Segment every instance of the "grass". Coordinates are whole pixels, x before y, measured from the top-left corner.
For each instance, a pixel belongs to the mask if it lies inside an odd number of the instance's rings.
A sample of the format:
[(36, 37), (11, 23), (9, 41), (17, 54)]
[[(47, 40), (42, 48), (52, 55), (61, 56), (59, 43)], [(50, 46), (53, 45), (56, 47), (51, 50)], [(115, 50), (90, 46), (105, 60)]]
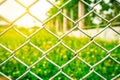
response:
[[(90, 44), (90, 45), (78, 53), (78, 56), (84, 60), (91, 65), (93, 65), (102, 59), (107, 55), (106, 51), (97, 46), (93, 43)], [(50, 51), (46, 54), (46, 57), (54, 62), (58, 65), (61, 66), (63, 65), (74, 57), (75, 55), (74, 53), (65, 47), (61, 44), (59, 44), (59, 45)], [(28, 43), (14, 53), (15, 56), (29, 66), (42, 57), (42, 52), (39, 51)], [(43, 29), (33, 36), (30, 39), (31, 42), (44, 51), (46, 51), (56, 44), (56, 43), (60, 41), (55, 37), (47, 32), (47, 31)], [(70, 63), (64, 67), (63, 67), (62, 71), (72, 77), (73, 79), (77, 80), (83, 77), (84, 76), (90, 71), (90, 67), (81, 61), (77, 58)], [(96, 66), (95, 66), (94, 70), (109, 80), (110, 79), (114, 77), (120, 73), (120, 65), (118, 64), (110, 58), (105, 59), (103, 62)], [(30, 70), (45, 80), (47, 80), (58, 72), (59, 70), (56, 66), (52, 64), (45, 58), (40, 61), (40, 62), (33, 66)], [(19, 62), (13, 58), (12, 58), (0, 67), (0, 72), (4, 73), (6, 75), (12, 78), (13, 80), (17, 78), (21, 75), (26, 71), (27, 67), (23, 65)], [(26, 38), (25, 38), (16, 32), (14, 29), (10, 29), (8, 32), (1, 36), (0, 37), (0, 43), (4, 45), (8, 48), (12, 50), (15, 50), (26, 41)], [(72, 49), (76, 51), (80, 49), (90, 41), (90, 39), (86, 37), (78, 38), (66, 36), (62, 40), (63, 44), (64, 43)], [(119, 42), (117, 41), (108, 41), (99, 39), (95, 39), (95, 41), (104, 47), (109, 50), (113, 48), (119, 44)], [(1, 63), (11, 56), (11, 55), (8, 51), (1, 47), (0, 48), (0, 63)], [(117, 60), (120, 61), (120, 47), (118, 47), (118, 48), (114, 50), (109, 54)], [(27, 73), (26, 75), (21, 78), (21, 80), (27, 80), (25, 79), (32, 80), (36, 80), (38, 79), (31, 74), (32, 73)], [(101, 78), (94, 73), (93, 73), (86, 78), (84, 79), (88, 80), (101, 80)], [(62, 74), (60, 74), (53, 79), (55, 80), (70, 80)], [(33, 32), (30, 32), (24, 29), (18, 29), (21, 31), (25, 34), (28, 35), (29, 35)]]

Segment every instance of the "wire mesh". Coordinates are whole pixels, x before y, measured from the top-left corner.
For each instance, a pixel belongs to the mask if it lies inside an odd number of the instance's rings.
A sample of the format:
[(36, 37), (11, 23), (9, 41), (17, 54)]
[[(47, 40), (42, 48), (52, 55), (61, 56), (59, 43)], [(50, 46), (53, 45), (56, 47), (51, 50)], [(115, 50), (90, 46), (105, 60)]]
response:
[[(11, 29), (13, 29), (22, 36), (26, 39), (24, 43), (23, 43), (18, 47), (14, 50), (12, 50), (7, 47), (1, 43), (0, 42), (0, 46), (6, 50), (6, 51), (10, 53), (10, 56), (5, 60), (1, 63), (0, 62), (0, 67), (6, 63), (11, 59), (15, 59), (16, 61), (20, 63), (27, 68), (25, 72), (15, 79), (17, 80), (22, 79), (25, 75), (29, 73), (31, 74), (38, 79), (42, 80), (42, 77), (38, 76), (37, 74), (32, 71), (31, 72), (31, 68), (38, 64), (39, 63), (43, 60), (46, 59), (47, 61), (48, 62), (58, 68), (58, 72), (48, 79), (52, 80), (56, 77), (61, 74), (68, 78), (69, 79), (74, 79), (74, 78), (63, 71), (63, 68), (69, 64), (76, 59), (77, 59), (82, 62), (90, 68), (89, 72), (83, 76), (80, 80), (86, 79), (89, 75), (93, 74), (93, 73), (100, 77), (102, 79), (106, 80), (106, 78), (98, 72), (95, 69), (96, 66), (100, 64), (104, 61), (109, 58), (113, 60), (117, 65), (118, 63), (120, 67), (120, 62), (113, 57), (111, 56), (111, 52), (120, 47), (120, 44), (119, 44), (113, 48), (109, 50), (105, 48), (101, 45), (97, 43), (94, 39), (100, 34), (106, 30), (108, 28), (109, 28), (119, 35), (120, 35), (120, 33), (112, 28), (110, 23), (120, 16), (120, 14), (116, 15), (116, 16), (109, 20), (108, 20), (104, 18), (95, 11), (94, 9), (98, 4), (102, 2), (102, 0), (98, 0), (93, 6), (90, 6), (86, 1), (82, 0), (81, 1), (83, 4), (89, 6), (91, 10), (83, 16), (77, 20), (75, 21), (70, 18), (62, 12), (63, 8), (64, 7), (72, 1), (73, 0), (69, 0), (63, 4), (61, 5), (63, 6), (58, 6), (53, 3), (49, 0), (45, 0), (49, 3), (58, 9), (58, 12), (53, 15), (44, 21), (42, 21), (38, 18), (31, 14), (30, 9), (33, 6), (41, 0), (34, 0), (30, 5), (26, 6), (18, 0), (13, 0), (17, 3), (26, 10), (25, 11), (25, 12), (20, 15), (14, 20), (12, 22), (6, 21), (9, 23), (9, 27), (0, 33), (0, 36), (4, 35), (6, 33)], [(104, 27), (105, 28), (93, 36), (92, 37), (77, 26), (77, 24), (91, 13), (94, 13), (100, 18), (107, 22), (107, 25)], [(44, 26), (47, 24), (47, 23), (55, 17), (59, 15), (60, 14), (69, 20), (74, 24), (74, 27), (68, 31), (66, 32), (61, 36), (60, 37)], [(22, 32), (14, 27), (14, 23), (24, 16), (24, 15), (28, 14), (40, 23), (42, 23), (42, 27), (41, 27), (34, 32), (28, 36), (26, 35)], [(65, 37), (75, 29), (76, 28), (78, 28), (80, 32), (89, 37), (90, 39), (90, 41), (81, 48), (80, 49), (76, 51), (64, 43), (62, 40)], [(105, 51), (107, 55), (104, 57), (99, 61), (93, 65), (90, 64), (83, 59), (79, 56), (78, 55), (81, 51), (88, 47), (92, 43), (96, 45), (98, 47)], [(30, 41), (30, 39), (34, 36), (39, 32), (43, 30), (44, 29), (50, 34), (56, 38), (57, 38), (58, 42), (51, 47), (45, 51), (46, 50), (43, 50)], [(22, 61), (22, 60), (15, 56), (15, 53), (25, 46), (28, 44), (34, 48), (38, 51), (42, 53), (42, 57), (40, 58), (36, 61), (30, 65), (28, 65)], [(56, 63), (47, 57), (47, 55), (51, 50), (55, 49), (58, 45), (62, 45), (63, 46), (67, 49), (72, 52), (74, 56), (68, 61), (62, 65), (61, 66)], [(9, 76), (4, 73), (0, 71), (0, 75), (4, 76), (7, 79), (12, 80)], [(120, 77), (120, 73), (116, 75), (111, 79), (114, 80)], [(0, 3), (0, 5), (4, 5), (3, 4), (8, 1), (6, 0), (2, 0)]]

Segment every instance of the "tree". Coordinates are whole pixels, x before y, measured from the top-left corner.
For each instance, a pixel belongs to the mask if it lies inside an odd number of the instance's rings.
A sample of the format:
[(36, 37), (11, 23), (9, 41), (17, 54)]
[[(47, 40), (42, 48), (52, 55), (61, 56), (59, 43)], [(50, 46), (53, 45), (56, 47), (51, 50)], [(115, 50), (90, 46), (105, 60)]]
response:
[[(116, 0), (110, 0), (108, 3), (106, 0), (102, 0), (96, 7), (94, 7), (95, 12), (99, 13), (98, 14), (106, 19), (110, 20), (112, 18), (116, 15), (120, 13), (120, 4), (117, 3)], [(62, 8), (66, 9), (67, 16), (74, 20), (74, 21), (78, 20), (78, 18), (82, 17), (84, 15), (89, 12), (92, 8), (87, 5), (86, 5), (79, 0), (70, 0), (72, 1)], [(99, 18), (98, 20), (100, 21), (99, 25), (103, 25), (107, 23), (106, 22), (100, 18), (94, 13), (91, 13), (91, 14), (84, 18), (84, 22), (80, 23), (80, 25), (84, 24), (84, 27), (81, 27), (86, 29), (89, 28), (95, 28), (96, 26), (94, 25), (97, 25), (93, 22), (95, 18)], [(85, 1), (90, 5), (92, 5), (98, 2), (98, 0), (83, 0)], [(58, 1), (60, 2), (56, 5), (61, 6), (66, 2), (69, 0), (60, 0)], [(55, 10), (58, 8), (51, 8), (50, 11), (53, 12), (49, 14), (54, 14), (59, 10)], [(120, 17), (119, 17), (112, 22), (114, 23), (118, 22), (120, 21)], [(63, 15), (60, 19), (59, 17), (59, 21), (62, 22), (63, 20)], [(74, 12), (73, 13), (73, 17), (71, 17), (71, 13), (70, 11)], [(79, 7), (81, 6), (81, 10), (77, 8)], [(71, 25), (72, 24), (67, 23), (67, 25)], [(101, 9), (98, 10), (98, 8), (100, 8), (101, 6)], [(104, 26), (99, 26), (102, 27), (106, 27)], [(77, 7), (78, 2), (79, 4)], [(104, 13), (107, 12), (107, 14)], [(55, 0), (57, 1), (59, 0), (57, 0)], [(111, 13), (110, 11), (111, 9)], [(70, 26), (66, 26), (68, 27)]]

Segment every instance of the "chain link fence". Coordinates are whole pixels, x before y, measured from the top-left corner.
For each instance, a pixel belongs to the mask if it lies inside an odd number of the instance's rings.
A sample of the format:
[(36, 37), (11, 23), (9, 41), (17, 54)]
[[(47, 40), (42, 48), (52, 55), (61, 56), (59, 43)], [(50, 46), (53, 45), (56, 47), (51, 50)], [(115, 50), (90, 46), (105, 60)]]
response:
[[(5, 29), (5, 30), (0, 33), (0, 37), (4, 35), (6, 33), (11, 29), (13, 29), (18, 33), (23, 36), (26, 40), (25, 42), (14, 50), (12, 50), (7, 47), (1, 43), (0, 42), (0, 46), (8, 52), (10, 53), (10, 55), (7, 59), (0, 63), (0, 67), (4, 65), (4, 64), (9, 62), (10, 59), (14, 59), (22, 65), (26, 67), (27, 67), (25, 72), (23, 74), (16, 78), (16, 80), (22, 79), (25, 76), (29, 73), (36, 78), (42, 80), (42, 77), (38, 75), (32, 71), (31, 72), (31, 68), (38, 64), (39, 63), (44, 59), (48, 60), (46, 61), (53, 65), (58, 69), (58, 72), (56, 73), (51, 77), (48, 79), (52, 80), (60, 74), (61, 74), (68, 79), (73, 80), (74, 78), (67, 73), (63, 71), (63, 68), (68, 65), (73, 61), (76, 59), (77, 59), (81, 62), (82, 62), (89, 67), (89, 72), (84, 75), (79, 79), (82, 80), (86, 79), (89, 75), (93, 74), (93, 73), (101, 78), (101, 79), (106, 80), (107, 78), (103, 77), (105, 76), (101, 74), (94, 69), (97, 66), (103, 62), (107, 59), (109, 58), (115, 62), (116, 62), (116, 65), (120, 66), (120, 61), (116, 59), (112, 56), (111, 57), (111, 52), (120, 47), (120, 43), (113, 48), (109, 50), (108, 50), (99, 44), (94, 40), (96, 37), (107, 29), (109, 29), (108, 28), (112, 30), (119, 35), (120, 35), (120, 32), (116, 31), (112, 26), (111, 28), (111, 22), (115, 20), (116, 18), (120, 17), (120, 14), (117, 15), (113, 18), (109, 20), (106, 19), (102, 17), (97, 13), (96, 13), (94, 9), (98, 4), (102, 2), (102, 0), (98, 0), (94, 5), (95, 6), (91, 6), (84, 0), (80, 0), (83, 4), (89, 6), (91, 10), (83, 16), (76, 21), (75, 21), (71, 19), (66, 15), (62, 12), (63, 7), (70, 3), (72, 0), (65, 1), (67, 2), (63, 4), (60, 7), (56, 5), (49, 0), (45, 0), (49, 3), (58, 9), (58, 12), (44, 21), (43, 22), (29, 11), (32, 6), (36, 5), (40, 0), (34, 0), (30, 5), (26, 7), (20, 0), (14, 0), (15, 2), (25, 9), (25, 12), (18, 16), (14, 21), (10, 22), (6, 19), (4, 20), (9, 23), (9, 27)], [(77, 26), (76, 25), (82, 20), (90, 14), (93, 13), (94, 13), (100, 18), (107, 22), (107, 24), (103, 29), (93, 36), (92, 37)], [(61, 36), (60, 37), (58, 36), (47, 28), (45, 26), (47, 23), (48, 22), (54, 18), (55, 17), (59, 15), (57, 14), (60, 14), (69, 20), (74, 24), (74, 27), (68, 31), (66, 32)], [(24, 15), (28, 14), (40, 23), (42, 24), (42, 27), (41, 27), (31, 34), (32, 35), (27, 36), (23, 33), (14, 27), (14, 23), (24, 16)], [(76, 51), (70, 47), (65, 44), (62, 40), (65, 37), (75, 29), (76, 28), (78, 28), (80, 32), (89, 37), (90, 41), (81, 48), (80, 49)], [(56, 38), (57, 38), (58, 42), (51, 47), (45, 51), (38, 47), (33, 43), (30, 40), (33, 36), (43, 29), (44, 29), (50, 34)], [(88, 47), (91, 43), (95, 44), (96, 46), (100, 48), (106, 52), (106, 56), (105, 56), (100, 60), (96, 63), (92, 65), (90, 64), (79, 56), (79, 52), (80, 52)], [(51, 50), (56, 49), (56, 47), (60, 44), (66, 48), (74, 54), (74, 56), (61, 66), (56, 63), (50, 59), (46, 56)], [(16, 58), (15, 53), (25, 46), (28, 44), (33, 47), (38, 51), (42, 53), (42, 56), (36, 61), (30, 65), (28, 65), (23, 61), (17, 57)], [(0, 71), (0, 75), (5, 77), (5, 80), (10, 79), (8, 80), (12, 80), (12, 79), (8, 74), (7, 76), (4, 72)], [(120, 72), (113, 77), (110, 79), (113, 80), (117, 79), (119, 80), (120, 76)], [(3, 0), (0, 2), (0, 6), (1, 5), (5, 4), (8, 0)], [(74, 64), (73, 67), (75, 67), (77, 65), (82, 66), (78, 64)], [(120, 52), (118, 52), (118, 56), (120, 56)], [(11, 66), (6, 66), (11, 68), (13, 67)], [(120, 68), (118, 67), (119, 68), (118, 71), (119, 72)], [(0, 54), (2, 53), (1, 51)], [(2, 80), (2, 78), (0, 79), (1, 80)], [(2, 13), (1, 11), (0, 13)], [(56, 53), (55, 55), (57, 55)], [(23, 56), (25, 56), (24, 54)], [(0, 58), (2, 58), (1, 56)], [(83, 72), (85, 72), (84, 70)]]

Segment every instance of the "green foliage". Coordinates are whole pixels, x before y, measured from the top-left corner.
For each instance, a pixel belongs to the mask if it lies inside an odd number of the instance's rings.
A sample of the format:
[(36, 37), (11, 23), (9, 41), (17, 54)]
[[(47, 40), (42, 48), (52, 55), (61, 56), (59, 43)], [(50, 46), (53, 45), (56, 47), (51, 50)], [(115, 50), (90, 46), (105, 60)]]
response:
[[(98, 10), (100, 11), (96, 10), (99, 9), (94, 7), (94, 9), (99, 15), (108, 20), (112, 19), (114, 17), (120, 13), (120, 4), (115, 0), (111, 0), (107, 3), (106, 4), (106, 0), (101, 1), (98, 5), (101, 6), (102, 9)], [(61, 9), (66, 9), (67, 12), (67, 16), (71, 18), (70, 14), (71, 8), (73, 11), (73, 20), (76, 20), (74, 21), (78, 20), (78, 12), (79, 14), (78, 9), (78, 3), (79, 1), (83, 2), (80, 0), (72, 0)], [(84, 29), (93, 28), (93, 26), (95, 26), (94, 28), (96, 28), (96, 24), (94, 22), (93, 24), (93, 19), (99, 16), (95, 15), (97, 14), (92, 13), (91, 14), (84, 18)], [(87, 14), (92, 8), (87, 5), (83, 3), (84, 5), (84, 9), (85, 13), (83, 14)], [(86, 2), (90, 5), (95, 4), (100, 0), (83, 0)], [(49, 10), (50, 14), (50, 16), (58, 12), (57, 8), (54, 7)], [(61, 6), (69, 0), (54, 0), (60, 2), (55, 5), (58, 5), (59, 7)], [(100, 21), (102, 22), (99, 24), (99, 27), (105, 27), (106, 23), (105, 21), (101, 19)], [(113, 22), (110, 23), (114, 24), (120, 21), (120, 17), (116, 18)], [(59, 22), (63, 23), (62, 19), (63, 15), (62, 17), (58, 17)], [(70, 23), (66, 23), (67, 25), (71, 25)], [(69, 26), (67, 26), (68, 28), (69, 30)], [(54, 21), (57, 19), (52, 20)], [(119, 26), (119, 25), (120, 24), (116, 25)], [(105, 26), (100, 26), (103, 25)], [(116, 26), (115, 24), (114, 26)], [(108, 13), (105, 13), (106, 12)]]
[[(50, 51), (46, 54), (46, 57), (54, 62), (58, 65), (60, 66), (63, 65), (74, 57), (76, 56), (73, 52), (68, 49), (61, 44), (59, 44), (59, 45)], [(105, 57), (107, 54), (104, 50), (92, 43), (87, 47), (78, 53), (78, 56), (84, 60), (88, 63), (92, 65), (93, 65)], [(43, 53), (39, 51), (28, 43), (14, 53), (15, 57), (16, 57), (22, 61), (29, 66), (41, 58)], [(64, 72), (70, 76), (75, 80), (83, 77), (84, 76), (90, 71), (90, 67), (83, 62), (76, 58), (67, 65), (62, 69), (63, 71)], [(43, 28), (42, 30), (32, 37), (31, 37), (30, 41), (36, 45), (38, 47), (44, 51), (46, 51), (49, 49), (59, 41), (59, 40), (45, 30)], [(32, 66), (30, 70), (45, 80), (47, 80), (57, 73), (59, 70), (56, 66), (52, 64), (45, 58), (40, 61), (40, 62), (33, 66)], [(114, 61), (112, 59), (108, 58), (94, 68), (96, 72), (97, 72), (109, 80), (116, 75), (120, 73), (120, 65), (118, 64)], [(1, 66), (0, 67), (0, 72), (2, 72), (8, 76), (10, 76), (13, 80), (17, 78), (24, 73), (27, 69), (27, 67), (13, 58), (9, 60), (6, 63)], [(21, 44), (25, 42), (25, 38), (15, 32), (14, 30), (10, 30), (5, 34), (0, 37), (0, 43), (13, 50), (14, 50), (20, 46)], [(85, 37), (81, 38), (78, 38), (66, 36), (62, 40), (65, 44), (76, 51), (80, 49), (87, 44), (90, 40), (90, 39)], [(95, 41), (104, 47), (109, 50), (113, 48), (120, 43), (117, 42), (119, 41), (109, 41), (98, 39), (95, 40)], [(8, 51), (1, 47), (0, 48), (0, 63), (1, 63), (10, 57), (11, 55)], [(114, 50), (110, 53), (116, 60), (120, 61), (120, 47)], [(30, 80), (37, 80), (37, 78), (30, 73), (27, 73), (26, 75), (21, 78), (21, 80), (29, 79)], [(101, 78), (94, 73), (93, 73), (86, 78), (86, 79), (95, 80), (101, 80)], [(63, 74), (59, 74), (59, 75), (55, 77), (55, 80), (59, 80), (63, 79), (68, 80)], [(22, 32), (24, 32), (24, 29), (22, 29)]]

